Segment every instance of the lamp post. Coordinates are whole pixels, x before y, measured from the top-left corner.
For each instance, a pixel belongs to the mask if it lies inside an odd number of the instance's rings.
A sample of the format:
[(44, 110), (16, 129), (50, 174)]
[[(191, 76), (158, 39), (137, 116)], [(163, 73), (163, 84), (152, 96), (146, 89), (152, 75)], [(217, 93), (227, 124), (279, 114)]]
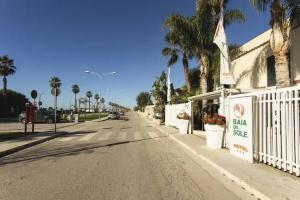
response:
[[(112, 75), (116, 74), (116, 73), (115, 71), (107, 73), (98, 73), (93, 71), (87, 70), (86, 70), (83, 72), (90, 74), (97, 76), (97, 77), (99, 81), (99, 85), (101, 86), (101, 82), (103, 77), (105, 76)], [(100, 86), (99, 88), (99, 92), (100, 98), (102, 97), (101, 92)], [(99, 119), (100, 117), (100, 110), (98, 107), (99, 113)]]

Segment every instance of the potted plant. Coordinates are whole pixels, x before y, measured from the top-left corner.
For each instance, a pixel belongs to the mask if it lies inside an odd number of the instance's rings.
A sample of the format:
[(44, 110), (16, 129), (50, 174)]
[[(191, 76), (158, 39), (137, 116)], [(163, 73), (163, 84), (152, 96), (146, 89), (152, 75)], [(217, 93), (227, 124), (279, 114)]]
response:
[(161, 105), (162, 106), (158, 106), (158, 105), (154, 107), (154, 118), (157, 125), (161, 125), (164, 121), (165, 120), (164, 117), (165, 107)]
[(191, 118), (186, 112), (182, 112), (177, 115), (177, 120), (178, 118), (180, 122), (178, 123), (179, 133), (182, 134), (187, 134), (188, 132), (189, 122)]
[(202, 121), (204, 124), (206, 135), (206, 143), (209, 148), (217, 149), (221, 149), (222, 148), (223, 138), (225, 128), (226, 120), (224, 116), (218, 114), (217, 112), (213, 111), (215, 109), (211, 109), (210, 108), (211, 112), (205, 113), (202, 119)]

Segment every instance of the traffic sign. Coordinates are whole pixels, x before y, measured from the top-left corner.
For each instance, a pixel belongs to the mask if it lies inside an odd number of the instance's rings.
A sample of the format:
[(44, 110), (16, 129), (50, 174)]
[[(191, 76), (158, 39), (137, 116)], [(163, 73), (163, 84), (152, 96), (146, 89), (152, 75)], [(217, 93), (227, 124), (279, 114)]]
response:
[(37, 91), (36, 90), (32, 90), (31, 93), (31, 97), (34, 99), (38, 98), (37, 97)]

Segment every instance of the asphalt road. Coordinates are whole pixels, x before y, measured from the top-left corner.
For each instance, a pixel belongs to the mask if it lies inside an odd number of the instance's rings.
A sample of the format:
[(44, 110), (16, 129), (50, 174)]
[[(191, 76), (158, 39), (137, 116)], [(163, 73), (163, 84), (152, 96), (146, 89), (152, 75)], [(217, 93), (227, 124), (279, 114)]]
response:
[(93, 122), (85, 123), (79, 126), (65, 128), (70, 134), (33, 147), (0, 159), (0, 199), (7, 200), (96, 200), (121, 200), (125, 199), (140, 200), (157, 200), (161, 199), (180, 200), (196, 200), (200, 199), (207, 200), (218, 200), (253, 199), (250, 195), (223, 176), (201, 162), (170, 140), (166, 134), (160, 132), (149, 123), (141, 119), (134, 113), (129, 113), (129, 121), (117, 120), (110, 120), (102, 122)]

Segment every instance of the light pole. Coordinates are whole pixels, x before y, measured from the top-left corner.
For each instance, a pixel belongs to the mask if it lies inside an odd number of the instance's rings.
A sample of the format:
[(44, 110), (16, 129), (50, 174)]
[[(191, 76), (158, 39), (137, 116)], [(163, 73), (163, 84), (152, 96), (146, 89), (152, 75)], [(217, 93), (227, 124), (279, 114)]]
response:
[[(99, 92), (100, 98), (102, 97), (101, 92), (101, 87), (100, 89), (102, 79), (104, 76), (113, 75), (117, 73), (115, 71), (107, 73), (98, 73), (93, 71), (87, 70), (86, 70), (83, 72), (97, 76), (99, 81)], [(99, 119), (100, 117), (100, 110), (98, 107), (99, 113)]]

